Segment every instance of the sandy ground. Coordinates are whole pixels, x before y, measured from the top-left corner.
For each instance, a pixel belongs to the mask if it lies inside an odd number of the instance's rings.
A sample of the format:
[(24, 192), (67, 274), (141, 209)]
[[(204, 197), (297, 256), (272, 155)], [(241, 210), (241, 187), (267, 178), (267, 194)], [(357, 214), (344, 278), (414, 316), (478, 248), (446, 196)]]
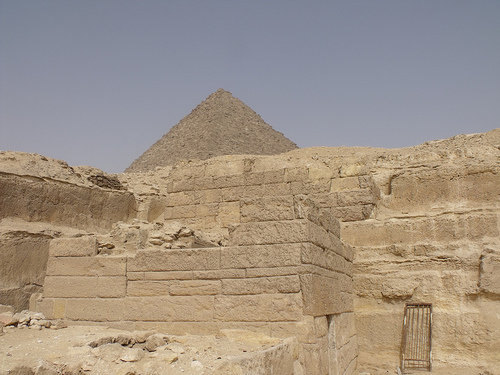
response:
[(58, 330), (48, 329), (36, 330), (28, 328), (4, 328), (4, 334), (0, 336), (0, 374), (80, 374), (137, 374), (211, 374), (231, 357), (266, 349), (281, 341), (246, 331), (229, 330), (218, 336), (176, 336), (166, 335), (166, 344), (151, 352), (144, 348), (145, 344), (136, 343), (133, 347), (123, 346), (119, 343), (109, 343), (92, 348), (89, 343), (106, 337), (131, 336), (130, 332), (96, 326), (72, 326)]

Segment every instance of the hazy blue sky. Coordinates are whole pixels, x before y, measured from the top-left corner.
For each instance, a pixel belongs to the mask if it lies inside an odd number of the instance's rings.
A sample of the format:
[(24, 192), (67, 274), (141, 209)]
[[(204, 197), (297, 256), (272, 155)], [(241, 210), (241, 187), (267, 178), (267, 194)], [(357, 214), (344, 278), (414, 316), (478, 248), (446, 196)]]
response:
[(221, 1), (33, 0), (0, 0), (0, 149), (34, 152), (65, 160), (74, 165), (92, 165), (110, 172), (120, 172), (208, 95), (220, 87), (229, 90), (260, 114), (264, 120), (302, 147), (353, 145), (392, 147), (408, 146), (461, 133), (484, 132), (500, 126), (500, 1), (469, 0), (361, 1)]

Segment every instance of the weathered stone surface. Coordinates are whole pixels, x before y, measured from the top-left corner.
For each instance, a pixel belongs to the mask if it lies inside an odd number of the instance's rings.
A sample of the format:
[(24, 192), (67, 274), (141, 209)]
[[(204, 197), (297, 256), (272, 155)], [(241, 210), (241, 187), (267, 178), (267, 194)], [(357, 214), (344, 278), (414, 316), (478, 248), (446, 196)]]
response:
[(91, 257), (50, 257), (47, 264), (47, 275), (56, 276), (90, 276), (94, 275), (99, 276), (124, 276), (126, 271), (126, 257), (113, 257), (107, 256), (105, 257), (97, 256)]
[(258, 295), (249, 295), (239, 296), (235, 295), (227, 296), (215, 296), (215, 311), (214, 316), (216, 320), (227, 321), (290, 321), (298, 320), (302, 314), (302, 303), (300, 294), (262, 294)]
[(219, 269), (220, 249), (216, 248), (212, 249), (206, 249), (165, 250), (144, 250), (138, 251), (134, 258), (128, 259), (127, 270), (130, 271), (173, 271), (196, 270)]
[(254, 198), (246, 198), (241, 201), (241, 222), (247, 222), (272, 221), (290, 220), (294, 220), (294, 205), (292, 196), (285, 197), (276, 197)]
[(480, 275), (480, 287), (482, 291), (493, 294), (500, 295), (500, 252), (495, 252), (491, 251), (486, 253), (481, 256)]
[(222, 280), (222, 294), (229, 295), (246, 295), (270, 293), (296, 293), (300, 291), (300, 280), (298, 275), (293, 276), (287, 276), (269, 277), (246, 279), (228, 279)]
[(86, 237), (68, 238), (59, 238), (55, 239), (50, 242), (49, 251), (49, 255), (52, 257), (82, 257), (93, 256), (97, 255), (97, 242), (95, 237), (91, 236), (84, 236)]
[(277, 244), (275, 245), (243, 246), (234, 246), (221, 249), (221, 253), (220, 264), (221, 268), (250, 268), (273, 267), (278, 267), (299, 265), (301, 261), (300, 255), (302, 250), (303, 244)]

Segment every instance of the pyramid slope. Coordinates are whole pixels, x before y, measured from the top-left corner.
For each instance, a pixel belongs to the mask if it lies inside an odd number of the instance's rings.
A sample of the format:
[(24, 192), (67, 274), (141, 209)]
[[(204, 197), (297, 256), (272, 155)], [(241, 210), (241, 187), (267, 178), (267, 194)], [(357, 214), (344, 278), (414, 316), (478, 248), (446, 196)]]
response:
[(231, 92), (219, 89), (199, 105), (130, 165), (124, 172), (141, 172), (152, 170), (158, 166), (172, 165), (182, 160), (195, 159), (203, 160), (222, 155), (241, 154), (249, 154), (270, 155), (282, 153), (298, 148), (296, 144), (289, 140), (281, 133), (276, 131), (257, 114), (240, 100), (232, 96)]

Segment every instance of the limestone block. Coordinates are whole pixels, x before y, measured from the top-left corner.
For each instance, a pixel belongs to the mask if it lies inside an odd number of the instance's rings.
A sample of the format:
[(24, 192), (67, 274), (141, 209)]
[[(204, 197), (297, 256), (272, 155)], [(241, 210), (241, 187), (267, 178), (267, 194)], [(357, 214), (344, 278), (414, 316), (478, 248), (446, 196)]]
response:
[(490, 251), (482, 254), (481, 258), (480, 269), (480, 287), (483, 292), (493, 294), (500, 295), (500, 252), (496, 251)]
[(257, 277), (267, 277), (280, 276), (295, 275), (301, 272), (303, 266), (287, 266), (285, 267), (276, 267), (266, 268), (268, 267), (260, 268), (248, 268), (246, 271), (246, 276), (250, 278)]
[(134, 257), (128, 258), (127, 271), (187, 271), (196, 270), (219, 269), (220, 248), (203, 248), (201, 249), (160, 250), (139, 250)]
[(337, 176), (337, 172), (330, 168), (326, 166), (322, 165), (316, 165), (308, 168), (308, 178), (311, 180), (328, 180), (333, 178)]
[(241, 222), (268, 221), (294, 220), (293, 196), (287, 196), (285, 197), (275, 197), (253, 198), (244, 198), (241, 202)]
[(45, 277), (44, 294), (45, 297), (69, 298), (98, 297), (121, 297), (125, 295), (126, 287), (126, 278), (123, 276), (49, 276)]
[(144, 280), (188, 280), (193, 279), (193, 271), (159, 271), (155, 272), (144, 272)]
[(345, 191), (337, 193), (338, 204), (340, 207), (361, 205), (372, 204), (376, 203), (377, 198), (374, 194), (370, 189), (361, 189), (359, 190)]
[(385, 278), (380, 288), (382, 296), (389, 299), (407, 299), (411, 297), (414, 293), (419, 284), (418, 280), (416, 280), (406, 275), (406, 277), (390, 278)]
[(126, 293), (127, 285), (127, 280), (125, 276), (97, 276), (97, 297), (124, 297)]
[(280, 183), (284, 182), (285, 173), (285, 169), (279, 169), (275, 170), (257, 172), (245, 173), (244, 178), (245, 176), (244, 184), (249, 185), (254, 185), (269, 184)]
[(58, 276), (92, 276), (96, 275), (103, 276), (114, 276), (125, 275), (126, 269), (126, 257), (105, 256), (96, 256), (94, 257), (50, 257), (47, 266), (47, 275)]
[(360, 162), (355, 162), (357, 163), (342, 165), (340, 169), (340, 177), (345, 177), (358, 176), (367, 174), (369, 170), (367, 166), (364, 163)]
[(213, 295), (221, 293), (221, 280), (185, 280), (183, 281), (174, 281), (170, 282), (170, 294), (174, 296), (176, 295), (180, 296), (201, 295)]
[(167, 196), (166, 204), (171, 207), (175, 206), (179, 206), (192, 205), (199, 202), (194, 199), (194, 195), (189, 192), (185, 192), (181, 191), (182, 192), (169, 193)]
[(260, 245), (252, 246), (241, 246), (221, 248), (220, 263), (221, 268), (251, 268), (274, 267), (293, 266), (301, 264), (301, 253), (303, 244), (293, 244)]
[(196, 205), (196, 217), (214, 216), (218, 215), (219, 211), (220, 211), (219, 206), (219, 204), (215, 203), (211, 203), (209, 204), (202, 204)]
[(69, 298), (65, 300), (66, 304), (65, 318), (73, 320), (94, 321), (99, 322), (116, 321), (120, 321), (124, 320), (125, 314), (125, 310), (124, 299), (118, 298)]
[(304, 244), (302, 248), (301, 258), (302, 264), (308, 264), (315, 265), (326, 269), (343, 273), (348, 275), (352, 275), (353, 269), (352, 262), (348, 260), (342, 256), (330, 250), (322, 248), (313, 244)]
[(169, 290), (170, 282), (166, 281), (139, 280), (137, 281), (128, 281), (127, 288), (127, 296), (150, 296), (169, 295)]
[(208, 176), (217, 177), (224, 176), (239, 175), (243, 174), (244, 170), (244, 164), (243, 160), (226, 160), (228, 159), (221, 160), (215, 159), (211, 159), (210, 162), (205, 164), (204, 175)]
[(295, 321), (300, 319), (302, 315), (302, 299), (299, 293), (295, 294), (271, 294), (247, 295), (215, 296), (215, 312), (214, 316), (216, 320), (226, 321)]
[(181, 206), (167, 207), (164, 214), (166, 220), (167, 219), (176, 219), (193, 218), (197, 216), (197, 215), (196, 211), (197, 207), (196, 205), (185, 205)]
[(54, 257), (76, 257), (93, 256), (97, 255), (97, 242), (95, 237), (89, 236), (83, 236), (85, 237), (67, 238), (60, 238), (54, 239), (50, 242), (49, 249), (49, 256)]
[(352, 280), (345, 275), (340, 274), (336, 274), (332, 277), (328, 277), (312, 274), (305, 274), (300, 276), (301, 282), (301, 287), (304, 304), (304, 313), (310, 315), (317, 316), (335, 314), (344, 312), (353, 311), (353, 297), (351, 293), (347, 292), (352, 286)]
[(317, 337), (323, 337), (327, 335), (329, 330), (327, 317), (325, 316), (316, 316), (318, 317), (314, 317), (314, 330)]
[(298, 321), (289, 322), (271, 322), (269, 323), (271, 330), (270, 336), (282, 338), (291, 337), (295, 336), (300, 343), (317, 343), (317, 336), (315, 332), (314, 317), (305, 315), (302, 319)]
[(128, 281), (143, 280), (145, 279), (145, 273), (143, 272), (134, 272), (130, 271), (132, 272), (127, 272), (126, 276)]
[(227, 175), (215, 177), (213, 179), (213, 184), (211, 187), (215, 188), (219, 188), (232, 187), (241, 186), (245, 185), (245, 176), (242, 174), (237, 174), (235, 175)]
[(334, 335), (333, 339), (335, 343), (335, 347), (339, 348), (343, 346), (348, 343), (351, 338), (356, 334), (355, 319), (355, 313), (351, 312), (345, 312), (347, 313), (336, 314), (331, 317), (330, 324), (330, 333)]
[(217, 221), (222, 227), (226, 227), (231, 224), (240, 223), (240, 202), (226, 202), (224, 203), (220, 203), (218, 207), (217, 217)]
[(200, 201), (207, 203), (217, 203), (222, 202), (222, 193), (221, 189), (208, 189), (198, 192), (197, 192), (200, 196)]
[(337, 192), (349, 190), (356, 190), (360, 189), (360, 186), (358, 177), (352, 177), (336, 178), (332, 179), (331, 184), (331, 192)]
[(293, 275), (295, 276), (268, 277), (245, 279), (228, 279), (222, 280), (222, 294), (229, 295), (245, 295), (271, 293), (296, 293), (300, 291), (300, 280), (298, 275)]
[(214, 317), (214, 296), (159, 296), (157, 297), (126, 297), (123, 303), (124, 309), (123, 314), (124, 320), (139, 321), (162, 321), (166, 322), (171, 321), (212, 321)]
[(246, 245), (274, 244), (285, 243), (308, 242), (309, 228), (309, 221), (304, 219), (299, 220), (258, 223), (245, 223), (240, 225), (231, 233), (230, 244), (239, 246)]
[(343, 222), (357, 221), (361, 221), (369, 218), (375, 206), (371, 204), (361, 205), (338, 207), (332, 207), (329, 212), (335, 218)]
[(235, 278), (242, 278), (246, 277), (246, 273), (245, 269), (223, 269), (219, 270), (195, 271), (193, 271), (193, 279), (201, 279), (208, 280), (213, 279), (218, 280), (222, 279)]
[(314, 194), (329, 193), (331, 188), (331, 179), (319, 179), (321, 180), (305, 181), (293, 181), (289, 183), (289, 194), (297, 195), (300, 194)]
[(91, 276), (48, 276), (45, 278), (44, 289), (44, 297), (95, 297), (97, 289), (97, 277)]
[(291, 168), (285, 168), (284, 173), (284, 182), (301, 181), (305, 181), (308, 177), (308, 168), (306, 167), (293, 167)]
[(412, 244), (433, 241), (437, 243), (446, 243), (463, 239), (478, 240), (484, 237), (491, 237), (496, 238), (499, 234), (496, 215), (486, 214), (471, 214), (467, 215), (457, 214), (446, 214), (435, 217), (403, 219), (393, 219), (382, 221), (369, 219), (362, 222), (353, 222), (345, 223), (342, 228), (342, 239), (353, 246), (378, 246), (398, 244)]
[(315, 343), (313, 344), (302, 344), (302, 350), (303, 362), (306, 374), (314, 374), (325, 375), (329, 374), (329, 361), (327, 347), (326, 345), (322, 347), (319, 343)]
[(356, 336), (353, 336), (345, 345), (337, 349), (337, 361), (340, 372), (342, 374), (346, 373), (346, 370), (350, 367), (351, 363), (355, 360), (358, 354), (358, 348)]

